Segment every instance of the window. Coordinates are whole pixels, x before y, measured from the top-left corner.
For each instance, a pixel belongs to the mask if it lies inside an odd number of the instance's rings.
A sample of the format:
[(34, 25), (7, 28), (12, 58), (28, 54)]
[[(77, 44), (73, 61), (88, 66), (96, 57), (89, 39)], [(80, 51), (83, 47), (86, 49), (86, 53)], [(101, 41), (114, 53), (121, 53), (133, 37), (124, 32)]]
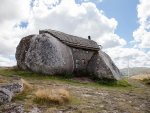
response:
[(78, 64), (79, 64), (79, 60), (75, 60), (75, 63)]
[(77, 69), (79, 65), (77, 64), (75, 66)]
[(82, 60), (82, 64), (85, 64), (85, 60), (83, 58)]

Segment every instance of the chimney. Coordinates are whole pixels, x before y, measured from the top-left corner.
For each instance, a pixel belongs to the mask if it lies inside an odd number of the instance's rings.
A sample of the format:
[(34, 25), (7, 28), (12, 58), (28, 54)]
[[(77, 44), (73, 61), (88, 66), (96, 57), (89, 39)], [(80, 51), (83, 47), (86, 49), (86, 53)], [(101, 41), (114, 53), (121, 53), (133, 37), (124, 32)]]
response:
[(88, 39), (91, 40), (91, 36), (88, 36)]

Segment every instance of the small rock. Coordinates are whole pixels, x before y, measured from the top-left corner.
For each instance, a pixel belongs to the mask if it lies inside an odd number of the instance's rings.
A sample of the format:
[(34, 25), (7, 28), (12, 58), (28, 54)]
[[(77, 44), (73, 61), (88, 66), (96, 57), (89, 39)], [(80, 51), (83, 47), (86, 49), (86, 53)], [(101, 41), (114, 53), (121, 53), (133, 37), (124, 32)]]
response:
[(24, 106), (22, 105), (13, 105), (9, 104), (11, 105), (7, 106), (8, 107), (2, 110), (3, 112), (4, 113), (24, 113)]
[(15, 83), (9, 84), (4, 84), (0, 86), (0, 88), (3, 88), (8, 90), (12, 92), (13, 93), (18, 93), (23, 91), (23, 83), (20, 81)]
[(0, 85), (0, 105), (10, 102), (15, 93), (18, 93), (23, 91), (23, 83), (21, 81), (14, 83), (10, 84), (6, 84)]
[(10, 102), (12, 98), (13, 94), (12, 92), (7, 89), (3, 88), (0, 88), (0, 105)]
[(41, 113), (40, 109), (36, 107), (32, 108), (34, 109), (31, 109), (29, 113)]

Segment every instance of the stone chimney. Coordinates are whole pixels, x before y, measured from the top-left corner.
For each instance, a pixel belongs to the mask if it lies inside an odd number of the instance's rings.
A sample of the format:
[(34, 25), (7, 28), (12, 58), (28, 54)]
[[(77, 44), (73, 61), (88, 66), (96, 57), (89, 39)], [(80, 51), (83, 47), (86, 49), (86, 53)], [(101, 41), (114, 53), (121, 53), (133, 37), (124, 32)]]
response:
[(91, 40), (91, 36), (88, 36), (88, 39)]

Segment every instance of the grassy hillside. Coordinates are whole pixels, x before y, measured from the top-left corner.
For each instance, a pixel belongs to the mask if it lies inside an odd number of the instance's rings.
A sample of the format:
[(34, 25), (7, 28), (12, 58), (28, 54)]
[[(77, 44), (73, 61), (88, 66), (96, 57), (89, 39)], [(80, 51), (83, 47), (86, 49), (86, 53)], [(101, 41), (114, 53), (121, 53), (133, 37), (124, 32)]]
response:
[[(142, 67), (132, 67), (134, 68), (129, 68), (129, 75), (131, 76), (140, 74), (144, 74), (149, 73), (150, 75), (150, 68)], [(125, 69), (120, 69), (120, 71), (121, 71), (123, 75), (127, 76), (128, 74), (128, 68), (123, 68)]]
[[(56, 76), (51, 76), (29, 72), (11, 68), (0, 68), (0, 83), (9, 83), (16, 80), (21, 78), (29, 83), (27, 86), (33, 86), (29, 90), (25, 91), (13, 98), (13, 102), (9, 104), (21, 105), (24, 106), (24, 111), (28, 113), (31, 109), (36, 108), (42, 113), (126, 113), (149, 113), (150, 111), (149, 107), (150, 103), (150, 88), (140, 82), (131, 79), (127, 79), (121, 80), (115, 83), (105, 83), (91, 80), (87, 78), (67, 78)], [(6, 105), (2, 105), (4, 106), (0, 106), (0, 112), (4, 113), (8, 110)]]

